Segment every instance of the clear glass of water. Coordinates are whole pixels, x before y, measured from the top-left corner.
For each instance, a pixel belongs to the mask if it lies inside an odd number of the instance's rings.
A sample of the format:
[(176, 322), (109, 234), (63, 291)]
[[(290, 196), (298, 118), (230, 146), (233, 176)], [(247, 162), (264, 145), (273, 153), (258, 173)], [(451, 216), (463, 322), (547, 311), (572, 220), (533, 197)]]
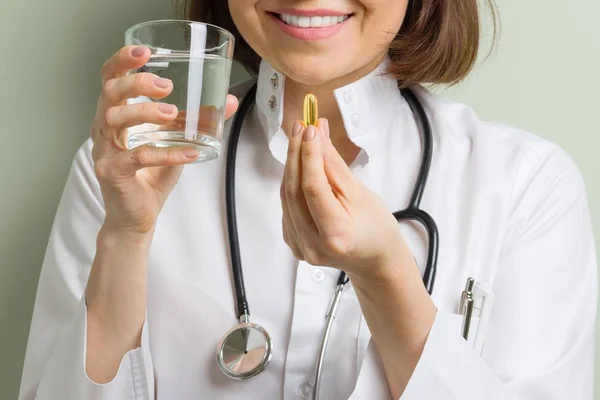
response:
[(225, 113), (225, 105), (228, 92), (234, 44), (233, 34), (217, 26), (190, 21), (178, 20), (145, 21), (126, 30), (126, 45), (140, 45), (148, 47), (151, 51), (151, 57), (144, 66), (129, 73), (149, 72), (173, 81), (173, 89), (169, 96), (159, 100), (143, 97), (129, 100), (129, 103), (150, 102), (162, 102), (177, 105), (179, 114), (176, 119), (167, 125), (144, 124), (128, 129), (127, 148), (133, 148), (145, 145), (161, 147), (180, 146), (196, 147), (201, 152), (196, 162), (208, 161), (217, 158), (220, 152)]

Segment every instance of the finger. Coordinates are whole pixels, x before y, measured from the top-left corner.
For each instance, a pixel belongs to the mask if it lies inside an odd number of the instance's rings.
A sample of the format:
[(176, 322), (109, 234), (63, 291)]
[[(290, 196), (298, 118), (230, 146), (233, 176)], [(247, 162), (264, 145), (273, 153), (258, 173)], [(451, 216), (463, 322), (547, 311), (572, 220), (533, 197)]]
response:
[(197, 113), (190, 113), (189, 110), (183, 110), (179, 112), (176, 119), (171, 121), (167, 126), (164, 126), (165, 129), (169, 129), (187, 127), (192, 120), (195, 124), (197, 121), (197, 130), (204, 133), (212, 136), (216, 136), (221, 125), (220, 122), (224, 110), (225, 112), (225, 120), (234, 114), (238, 106), (238, 101), (236, 97), (228, 94), (225, 110), (216, 108), (215, 106), (202, 106)]
[(288, 246), (297, 260), (304, 260), (304, 256), (298, 243), (294, 228), (289, 228), (290, 224), (289, 220), (282, 216), (282, 228), (284, 241)]
[(163, 103), (145, 102), (136, 104), (116, 106), (110, 107), (106, 112), (105, 120), (108, 126), (115, 129), (120, 130), (142, 124), (147, 123), (161, 125), (166, 124), (173, 120), (177, 117), (177, 107), (173, 105)]
[(302, 240), (318, 238), (318, 231), (307, 206), (302, 189), (302, 174), (301, 159), (302, 143), (303, 137), (310, 128), (302, 128), (297, 120), (294, 125), (292, 136), (289, 141), (287, 158), (285, 168), (285, 181), (283, 182), (286, 200), (290, 215), (295, 228), (298, 233), (299, 243), (302, 247)]
[(173, 89), (173, 84), (169, 79), (163, 78), (151, 73), (138, 73), (122, 77), (110, 79), (104, 83), (101, 94), (102, 100), (105, 104), (110, 105), (118, 104), (124, 100), (143, 96), (154, 99), (160, 99), (165, 97), (170, 94)]
[(336, 195), (348, 198), (356, 187), (357, 181), (345, 161), (333, 145), (329, 137), (329, 126), (327, 121), (325, 120), (322, 125), (322, 129), (324, 130), (325, 137), (323, 141), (324, 163), (324, 170), (330, 185), (333, 191)]
[(335, 221), (337, 216), (343, 209), (339, 201), (333, 193), (324, 169), (324, 134), (323, 125), (327, 125), (327, 121), (321, 118), (318, 122), (318, 128), (309, 127), (305, 133), (302, 144), (301, 159), (302, 173), (301, 171), (302, 183), (302, 189), (308, 209), (318, 230), (322, 233), (332, 226), (332, 220)]
[(239, 103), (238, 99), (234, 96), (232, 95), (228, 95), (227, 98), (225, 108), (225, 118), (226, 120), (230, 118), (234, 115), (238, 108)]
[(115, 179), (133, 176), (140, 169), (149, 167), (168, 166), (175, 166), (189, 163), (195, 160), (199, 154), (198, 150), (192, 147), (170, 147), (162, 148), (151, 146), (142, 146), (131, 150), (119, 153), (114, 157), (109, 159), (110, 165), (106, 167), (108, 176)]
[(147, 47), (141, 46), (125, 46), (118, 51), (108, 60), (104, 64), (101, 69), (101, 73), (102, 83), (117, 77), (123, 76), (130, 70), (142, 67), (149, 60), (151, 52)]
[(284, 240), (288, 246), (292, 251), (295, 257), (299, 260), (304, 259), (301, 249), (299, 245), (297, 232), (294, 226), (289, 210), (285, 193), (285, 189), (286, 176), (284, 170), (284, 175), (282, 181), (280, 189), (280, 193), (282, 208), (282, 225)]

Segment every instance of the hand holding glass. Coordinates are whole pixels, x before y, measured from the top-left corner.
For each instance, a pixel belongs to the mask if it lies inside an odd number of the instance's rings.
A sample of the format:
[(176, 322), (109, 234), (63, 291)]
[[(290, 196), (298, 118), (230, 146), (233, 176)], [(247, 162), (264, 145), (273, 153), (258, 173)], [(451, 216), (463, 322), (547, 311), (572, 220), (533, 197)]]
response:
[[(127, 148), (133, 148), (145, 145), (161, 147), (184, 146), (196, 147), (200, 154), (196, 162), (208, 161), (217, 158), (220, 152), (225, 115), (225, 107), (228, 91), (234, 43), (233, 35), (225, 30), (216, 26), (191, 21), (166, 20), (146, 22), (136, 25), (126, 31), (126, 44), (147, 46), (151, 51), (151, 57), (143, 67), (129, 73), (149, 72), (173, 81), (173, 89), (171, 93), (159, 101), (176, 105), (179, 111), (177, 118), (167, 125), (142, 124), (129, 129)], [(129, 100), (130, 103), (157, 101), (146, 97)]]

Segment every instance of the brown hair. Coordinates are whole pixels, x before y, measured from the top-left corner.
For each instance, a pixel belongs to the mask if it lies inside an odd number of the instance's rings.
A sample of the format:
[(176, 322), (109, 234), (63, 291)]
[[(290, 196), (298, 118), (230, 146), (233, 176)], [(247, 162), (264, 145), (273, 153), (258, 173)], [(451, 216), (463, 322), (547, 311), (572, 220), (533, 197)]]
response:
[[(398, 80), (400, 86), (404, 87), (420, 83), (443, 84), (455, 84), (464, 79), (472, 69), (476, 61), (480, 43), (480, 12), (477, 0), (409, 0), (407, 12), (401, 28), (389, 47), (389, 54), (391, 61), (388, 72)], [(236, 39), (235, 59), (239, 62), (254, 76), (258, 73), (260, 58), (242, 37), (232, 20), (227, 3), (223, 0), (176, 0), (177, 8), (187, 19), (205, 22), (220, 26), (233, 33)], [(494, 38), (496, 34), (497, 20), (497, 11), (494, 0), (485, 0), (492, 14)]]

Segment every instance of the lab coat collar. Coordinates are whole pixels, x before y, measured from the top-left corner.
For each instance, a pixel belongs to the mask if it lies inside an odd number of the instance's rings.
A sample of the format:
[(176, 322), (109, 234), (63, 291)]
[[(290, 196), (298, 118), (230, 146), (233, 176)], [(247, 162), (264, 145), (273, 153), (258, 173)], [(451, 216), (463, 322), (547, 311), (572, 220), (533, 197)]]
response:
[[(347, 85), (334, 90), (334, 96), (340, 109), (348, 137), (362, 150), (355, 162), (363, 167), (367, 162), (378, 135), (392, 108), (400, 109), (397, 99), (401, 99), (396, 79), (384, 74), (389, 61), (387, 57), (375, 70), (358, 80)], [(288, 139), (281, 127), (283, 118), (283, 105), (285, 82), (285, 76), (273, 68), (267, 61), (262, 60), (259, 70), (257, 86), (256, 101), (259, 119), (265, 132), (272, 155), (284, 165), (287, 155)]]

